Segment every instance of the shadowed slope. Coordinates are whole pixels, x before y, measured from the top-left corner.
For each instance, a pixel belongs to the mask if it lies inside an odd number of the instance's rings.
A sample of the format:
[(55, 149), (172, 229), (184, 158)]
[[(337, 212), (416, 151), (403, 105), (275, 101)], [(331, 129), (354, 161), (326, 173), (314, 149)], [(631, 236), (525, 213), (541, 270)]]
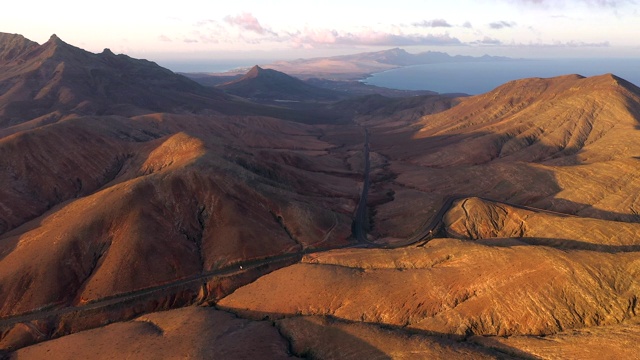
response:
[[(0, 139), (0, 170), (0, 234), (38, 216), (55, 205), (68, 199), (87, 195), (113, 179), (132, 150), (132, 138), (139, 136), (147, 140), (151, 139), (149, 135), (134, 131), (129, 132), (123, 125), (124, 118), (85, 119), (81, 126), (77, 126), (78, 121), (68, 121), (60, 123), (56, 127), (49, 126), (33, 131), (20, 133)], [(117, 134), (124, 134), (125, 128), (129, 134), (121, 137)]]
[(103, 328), (86, 331), (23, 349), (14, 353), (10, 359), (34, 359), (38, 358), (59, 359), (78, 359), (82, 358), (101, 359), (127, 358), (131, 359), (168, 358), (219, 359), (290, 359), (287, 349), (287, 343), (269, 322), (255, 322), (236, 318), (232, 315), (211, 309), (195, 307), (188, 307), (183, 309), (155, 313), (142, 316), (132, 321), (108, 325)]
[(378, 326), (370, 323), (339, 321), (334, 318), (311, 316), (296, 316), (277, 321), (276, 324), (283, 335), (290, 339), (292, 352), (297, 355), (304, 355), (316, 359), (441, 359), (506, 359), (504, 355), (494, 351), (486, 350), (481, 347), (457, 342), (453, 340), (414, 332), (405, 331), (387, 326)]
[[(333, 145), (316, 139), (317, 128), (268, 118), (235, 118), (156, 115), (130, 119), (115, 118), (112, 126), (96, 127), (93, 118), (79, 118), (60, 122), (39, 130), (18, 134), (18, 138), (47, 131), (49, 139), (55, 140), (58, 131), (84, 138), (85, 152), (62, 156), (68, 169), (65, 175), (79, 178), (86, 187), (80, 189), (67, 186), (67, 177), (43, 171), (57, 163), (44, 160), (48, 154), (64, 153), (68, 142), (48, 143), (46, 150), (34, 147), (25, 162), (17, 160), (13, 168), (30, 181), (44, 181), (60, 189), (52, 201), (61, 203), (30, 222), (32, 214), (26, 211), (21, 220), (10, 209), (47, 209), (29, 192), (20, 192), (27, 180), (9, 177), (8, 197), (3, 198), (2, 217), (7, 224), (22, 225), (0, 237), (0, 308), (3, 315), (16, 314), (47, 306), (61, 306), (80, 303), (154, 286), (237, 263), (318, 247), (348, 243), (351, 222), (350, 215), (354, 208), (358, 190), (351, 170), (337, 157), (327, 152)], [(107, 179), (88, 180), (82, 165), (86, 155), (98, 156), (112, 147), (127, 154)], [(137, 142), (118, 138), (118, 128), (134, 137), (136, 130), (159, 139)], [(111, 158), (105, 156), (104, 166), (108, 166)], [(33, 165), (21, 168), (23, 162)]]
[(181, 113), (204, 112), (242, 114), (279, 114), (293, 119), (296, 115), (281, 109), (269, 108), (232, 99), (218, 90), (203, 86), (181, 75), (176, 74), (149, 61), (134, 59), (124, 55), (116, 55), (106, 48), (101, 54), (93, 54), (65, 43), (54, 35), (46, 43), (39, 46), (17, 35), (3, 34), (0, 38), (0, 48), (7, 61), (0, 61), (0, 129), (31, 122), (31, 127), (56, 121), (67, 115), (119, 114), (128, 116), (153, 112), (168, 112)]

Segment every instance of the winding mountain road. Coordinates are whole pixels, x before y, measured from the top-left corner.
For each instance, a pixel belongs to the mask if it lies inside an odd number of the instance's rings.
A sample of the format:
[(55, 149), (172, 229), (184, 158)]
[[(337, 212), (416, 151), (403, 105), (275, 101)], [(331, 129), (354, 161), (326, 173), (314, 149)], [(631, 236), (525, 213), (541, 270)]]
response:
[(240, 262), (228, 266), (156, 286), (111, 296), (77, 306), (56, 307), (52, 305), (31, 312), (0, 318), (0, 334), (19, 323), (27, 323), (38, 320), (45, 320), (69, 314), (81, 315), (102, 308), (107, 308), (131, 301), (142, 300), (147, 296), (155, 294), (167, 296), (173, 294), (178, 294), (180, 290), (188, 286), (192, 289), (197, 286), (205, 287), (208, 281), (215, 278), (238, 274), (266, 266), (272, 266), (276, 269), (297, 262), (305, 255), (339, 249), (359, 247), (374, 248), (395, 248), (413, 245), (421, 242), (426, 243), (438, 234), (443, 223), (444, 216), (457, 200), (472, 197), (476, 197), (484, 200), (503, 204), (522, 209), (553, 214), (561, 216), (575, 216), (572, 215), (489, 199), (471, 195), (456, 195), (445, 198), (438, 212), (420, 229), (404, 241), (385, 246), (371, 241), (367, 238), (367, 197), (370, 186), (370, 156), (369, 131), (365, 128), (363, 185), (359, 202), (354, 217), (352, 231), (357, 243), (311, 250), (306, 250), (274, 256), (262, 259)]
[(367, 236), (367, 228), (368, 224), (367, 217), (368, 212), (367, 203), (367, 197), (370, 186), (370, 137), (368, 129), (365, 126), (365, 138), (363, 154), (364, 158), (364, 162), (363, 183), (362, 192), (354, 218), (353, 227), (353, 236), (359, 243), (368, 247), (398, 248), (415, 244), (420, 243), (424, 244), (438, 235), (443, 225), (443, 219), (445, 215), (451, 208), (456, 201), (473, 197), (486, 201), (498, 203), (520, 209), (551, 214), (558, 216), (565, 216), (576, 217), (575, 215), (546, 210), (479, 196), (470, 194), (458, 194), (449, 196), (445, 198), (437, 213), (433, 215), (429, 221), (425, 222), (423, 226), (415, 231), (414, 234), (403, 241), (396, 242), (392, 245), (383, 245), (370, 241)]
[(0, 334), (4, 330), (15, 324), (51, 318), (73, 313), (81, 313), (98, 309), (105, 308), (129, 301), (143, 298), (154, 293), (165, 293), (172, 290), (178, 290), (190, 286), (205, 286), (208, 281), (215, 278), (238, 274), (266, 266), (274, 265), (283, 267), (300, 260), (304, 255), (328, 251), (337, 249), (363, 246), (359, 244), (348, 244), (341, 246), (302, 251), (274, 256), (262, 259), (235, 263), (222, 268), (202, 273), (189, 277), (173, 281), (169, 283), (125, 293), (121, 293), (77, 306), (69, 306), (61, 308), (54, 308), (54, 305), (31, 312), (0, 318)]

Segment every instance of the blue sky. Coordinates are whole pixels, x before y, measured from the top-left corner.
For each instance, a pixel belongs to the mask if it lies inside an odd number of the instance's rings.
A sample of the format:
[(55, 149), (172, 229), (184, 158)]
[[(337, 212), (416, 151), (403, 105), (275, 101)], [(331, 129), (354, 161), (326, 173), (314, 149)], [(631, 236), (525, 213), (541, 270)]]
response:
[(155, 60), (239, 59), (243, 58), (286, 59), (344, 54), (401, 47), (410, 52), (434, 50), (457, 54), (480, 55), (484, 54), (520, 57), (621, 57), (640, 58), (640, 0), (454, 0), (440, 1), (396, 0), (389, 1), (307, 0), (277, 0), (265, 1), (247, 0), (207, 1), (193, 0), (171, 1), (160, 0), (152, 2), (113, 0), (101, 3), (81, 1), (47, 1), (35, 0), (5, 3), (0, 18), (0, 31), (21, 34), (39, 43), (45, 42), (53, 32), (67, 42), (94, 52), (109, 48), (115, 52)]

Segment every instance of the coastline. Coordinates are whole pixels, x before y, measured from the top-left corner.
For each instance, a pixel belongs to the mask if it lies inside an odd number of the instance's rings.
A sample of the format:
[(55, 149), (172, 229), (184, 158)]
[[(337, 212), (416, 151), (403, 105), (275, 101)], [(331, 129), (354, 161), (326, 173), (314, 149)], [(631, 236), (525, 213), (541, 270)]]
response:
[(365, 84), (403, 90), (421, 90), (426, 89), (443, 93), (456, 93), (480, 94), (491, 90), (507, 82), (524, 78), (548, 78), (570, 74), (577, 74), (587, 77), (611, 73), (637, 85), (640, 84), (640, 59), (572, 59), (562, 58), (560, 59), (524, 59), (513, 61), (458, 62), (417, 65), (408, 66), (372, 74), (360, 81)]

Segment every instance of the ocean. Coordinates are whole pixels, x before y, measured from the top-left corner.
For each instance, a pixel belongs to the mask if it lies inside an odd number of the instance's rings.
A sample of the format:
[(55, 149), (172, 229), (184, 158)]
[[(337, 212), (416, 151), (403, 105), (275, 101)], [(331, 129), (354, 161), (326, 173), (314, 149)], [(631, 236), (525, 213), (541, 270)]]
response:
[(412, 66), (390, 70), (375, 74), (363, 80), (364, 83), (384, 87), (407, 90), (429, 90), (441, 93), (465, 93), (473, 95), (487, 92), (504, 83), (513, 80), (531, 77), (551, 77), (568, 74), (579, 74), (585, 76), (590, 76), (611, 73), (635, 84), (640, 86), (640, 59), (538, 59), (534, 60), (523, 60), (480, 62), (443, 63)]

